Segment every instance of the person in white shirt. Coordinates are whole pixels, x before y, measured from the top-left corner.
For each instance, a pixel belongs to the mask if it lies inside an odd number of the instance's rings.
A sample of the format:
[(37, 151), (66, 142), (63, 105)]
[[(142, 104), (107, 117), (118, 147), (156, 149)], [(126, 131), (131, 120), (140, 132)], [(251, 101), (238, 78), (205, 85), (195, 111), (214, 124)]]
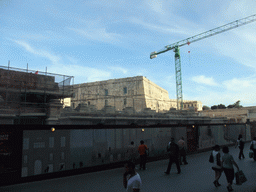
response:
[(140, 189), (142, 184), (140, 176), (135, 170), (135, 164), (132, 162), (127, 162), (125, 165), (125, 173), (123, 175), (123, 184), (126, 189), (127, 192), (140, 192)]
[(253, 158), (255, 162), (256, 160), (256, 137), (254, 137), (252, 143), (251, 141), (250, 149), (253, 150), (254, 153)]
[(213, 149), (215, 149), (212, 152), (213, 157), (214, 161), (213, 160), (214, 166), (213, 164), (212, 168), (215, 172), (215, 181), (213, 182), (215, 186), (216, 187), (221, 186), (218, 181), (221, 176), (222, 171), (221, 160), (221, 155), (219, 151), (220, 151), (220, 147), (219, 145), (215, 145)]

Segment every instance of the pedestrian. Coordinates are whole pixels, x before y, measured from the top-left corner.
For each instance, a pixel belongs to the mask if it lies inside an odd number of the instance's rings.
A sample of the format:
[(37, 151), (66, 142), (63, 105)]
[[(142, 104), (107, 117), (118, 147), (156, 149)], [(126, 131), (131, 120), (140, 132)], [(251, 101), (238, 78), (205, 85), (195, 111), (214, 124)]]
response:
[(242, 136), (243, 135), (239, 134), (238, 139), (235, 145), (235, 149), (238, 145), (239, 150), (240, 149), (239, 153), (239, 157), (237, 158), (241, 159), (241, 156), (244, 160), (245, 157), (243, 152), (244, 148), (244, 141), (242, 140)]
[(212, 183), (216, 186), (215, 187), (221, 186), (221, 183), (220, 185), (219, 180), (221, 176), (222, 170), (223, 172), (221, 160), (220, 147), (219, 145), (215, 145), (212, 152), (211, 153), (212, 157), (213, 155), (213, 160), (214, 166), (213, 164), (212, 168), (215, 172), (215, 181)]
[(254, 137), (253, 140), (250, 145), (250, 148), (253, 152), (254, 153), (253, 156), (254, 161), (256, 161), (256, 137)]
[(147, 157), (146, 150), (148, 150), (148, 147), (145, 145), (143, 140), (141, 140), (140, 143), (142, 145), (139, 145), (138, 150), (138, 151), (140, 155), (140, 171), (141, 169), (146, 170), (146, 165)]
[(222, 150), (224, 154), (222, 157), (222, 166), (228, 183), (227, 187), (228, 191), (233, 191), (232, 186), (232, 185), (234, 178), (234, 170), (233, 166), (234, 164), (237, 169), (239, 172), (239, 168), (237, 164), (234, 160), (233, 156), (229, 154), (229, 148), (226, 146), (224, 146)]
[(129, 161), (133, 162), (135, 164), (136, 159), (136, 155), (134, 143), (132, 140), (130, 145), (128, 145), (127, 154), (128, 158), (128, 162)]
[(171, 138), (171, 143), (170, 141), (167, 147), (167, 150), (170, 154), (169, 161), (167, 169), (164, 173), (169, 174), (170, 174), (171, 167), (173, 163), (175, 163), (177, 168), (178, 174), (182, 173), (181, 172), (179, 161), (179, 149), (178, 145), (174, 142), (174, 138)]
[(140, 192), (140, 189), (142, 184), (140, 176), (135, 170), (135, 164), (132, 162), (128, 161), (125, 165), (125, 173), (123, 175), (123, 185), (127, 192)]
[(185, 165), (189, 163), (187, 162), (186, 157), (186, 150), (185, 146), (186, 146), (184, 139), (184, 137), (180, 137), (182, 138), (178, 141), (178, 143), (180, 154), (179, 161), (181, 166), (182, 164), (182, 160)]

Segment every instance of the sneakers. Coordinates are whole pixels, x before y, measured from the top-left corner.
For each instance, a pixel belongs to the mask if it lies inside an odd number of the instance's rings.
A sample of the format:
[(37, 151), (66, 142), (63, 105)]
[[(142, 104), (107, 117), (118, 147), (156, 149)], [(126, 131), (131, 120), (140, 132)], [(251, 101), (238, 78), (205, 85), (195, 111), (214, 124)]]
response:
[(168, 172), (163, 172), (166, 174), (171, 174)]

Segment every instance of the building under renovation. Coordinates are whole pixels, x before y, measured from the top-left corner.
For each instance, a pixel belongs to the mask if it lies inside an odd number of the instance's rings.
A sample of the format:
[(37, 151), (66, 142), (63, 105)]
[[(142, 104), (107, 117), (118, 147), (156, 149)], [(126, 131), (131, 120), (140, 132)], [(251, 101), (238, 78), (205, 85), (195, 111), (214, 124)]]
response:
[[(168, 111), (172, 108), (177, 109), (177, 99), (170, 99), (169, 96), (168, 91), (162, 88), (145, 77), (141, 76), (135, 76), (137, 77), (132, 77), (117, 79), (113, 79), (105, 81), (100, 81), (88, 83), (78, 84), (73, 86), (74, 95), (71, 101), (72, 108), (75, 108), (79, 106), (79, 104), (85, 104), (88, 106), (93, 106), (96, 110), (100, 110), (107, 106), (112, 106), (117, 111), (121, 111), (128, 107), (133, 108), (137, 112), (144, 110), (142, 109), (149, 108), (157, 112), (163, 112)], [(184, 100), (184, 109), (188, 109), (193, 108), (197, 111), (202, 111), (202, 103), (199, 101), (188, 101)]]
[(55, 113), (62, 108), (62, 105), (59, 100), (67, 97), (71, 97), (71, 90), (72, 76), (68, 76), (44, 72), (34, 71), (26, 69), (22, 69), (7, 67), (0, 66), (0, 124), (47, 124), (51, 119), (55, 117)]

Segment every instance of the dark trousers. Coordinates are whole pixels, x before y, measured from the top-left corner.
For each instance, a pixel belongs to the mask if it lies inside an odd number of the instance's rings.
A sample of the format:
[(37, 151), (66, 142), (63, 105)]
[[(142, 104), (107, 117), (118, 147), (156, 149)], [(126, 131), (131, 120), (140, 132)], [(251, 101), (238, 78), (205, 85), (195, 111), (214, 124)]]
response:
[(179, 158), (177, 157), (170, 156), (169, 162), (166, 172), (169, 173), (170, 173), (171, 167), (173, 163), (175, 163), (179, 174), (181, 172), (179, 160)]
[(146, 164), (147, 158), (146, 154), (144, 155), (140, 155), (140, 168), (143, 168), (145, 171), (146, 167)]
[(186, 152), (184, 148), (183, 147), (180, 151), (180, 155), (179, 160), (180, 164), (182, 164), (182, 160), (185, 164), (187, 163), (186, 156)]
[(244, 148), (239, 147), (240, 150), (239, 155), (239, 159), (240, 159), (242, 158), (240, 157), (245, 158), (244, 153), (243, 152)]
[(232, 184), (234, 179), (234, 169), (231, 169), (223, 168), (226, 178), (228, 183)]
[(256, 162), (256, 149), (253, 149), (254, 155), (253, 154), (253, 158)]

